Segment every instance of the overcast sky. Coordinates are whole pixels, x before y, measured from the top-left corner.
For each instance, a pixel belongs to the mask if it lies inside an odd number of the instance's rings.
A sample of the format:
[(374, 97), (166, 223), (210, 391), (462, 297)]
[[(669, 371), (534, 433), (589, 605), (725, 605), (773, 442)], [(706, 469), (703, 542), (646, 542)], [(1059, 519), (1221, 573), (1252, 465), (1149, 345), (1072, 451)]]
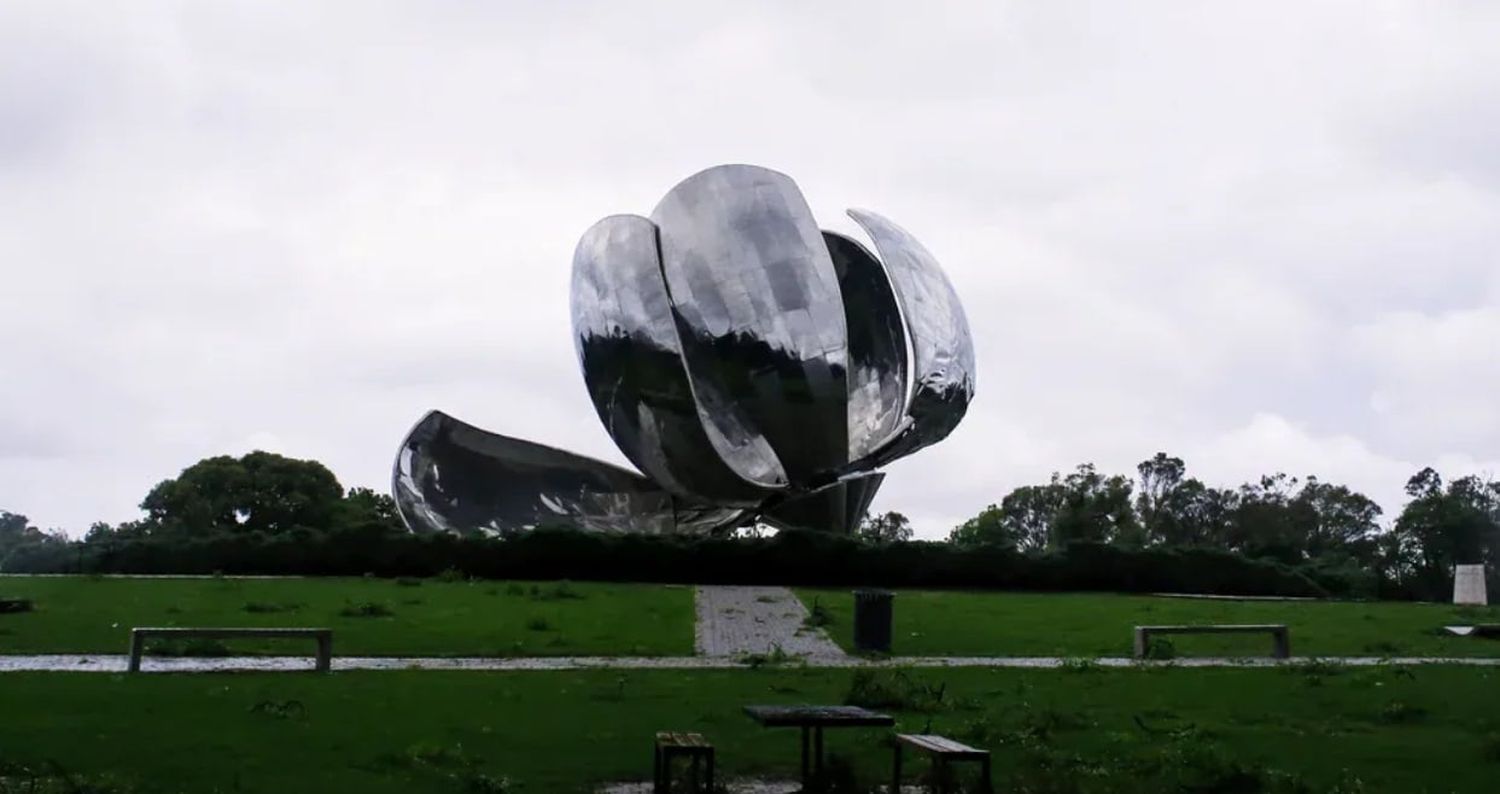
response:
[(345, 484), (387, 490), (391, 460), (408, 427), (431, 407), (493, 430), (624, 463), (593, 413), (572, 351), (568, 299), (571, 252), (581, 232), (604, 214), (647, 211), (677, 181), (713, 163), (750, 162), (792, 174), (825, 226), (848, 230), (844, 207), (874, 208), (914, 232), (942, 262), (966, 305), (978, 353), (978, 398), (950, 439), (892, 466), (874, 509), (903, 511), (932, 538), (1019, 486), (1087, 461), (1121, 473), (1160, 450), (1185, 458), (1191, 474), (1226, 487), (1274, 470), (1351, 484), (1396, 512), (1405, 480), (1424, 464), (1448, 474), (1500, 473), (1500, 4), (1451, 2), (1062, 3), (765, 2), (78, 3), (0, 3), (0, 505), (77, 534), (95, 520), (130, 520), (147, 489), (204, 456), (264, 449), (326, 462)]

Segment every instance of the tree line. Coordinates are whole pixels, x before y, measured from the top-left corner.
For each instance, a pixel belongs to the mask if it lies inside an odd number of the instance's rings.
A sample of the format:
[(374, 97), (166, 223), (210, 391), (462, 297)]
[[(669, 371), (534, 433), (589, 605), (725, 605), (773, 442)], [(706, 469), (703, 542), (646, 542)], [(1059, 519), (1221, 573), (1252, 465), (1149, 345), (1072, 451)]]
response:
[(993, 546), (1033, 553), (1064, 548), (1074, 543), (1101, 543), (1126, 548), (1213, 548), (1297, 567), (1318, 578), (1344, 578), (1351, 589), (1438, 598), (1451, 591), (1453, 565), (1471, 563), (1493, 565), (1500, 556), (1500, 482), (1470, 475), (1445, 482), (1437, 471), (1426, 467), (1412, 476), (1404, 488), (1409, 499), (1389, 527), (1382, 523), (1382, 508), (1368, 497), (1343, 485), (1278, 473), (1232, 488), (1214, 488), (1188, 475), (1183, 459), (1160, 453), (1137, 465), (1135, 477), (1103, 474), (1087, 463), (1065, 475), (1055, 472), (1047, 483), (1018, 487), (950, 532), (949, 542), (963, 546)]
[[(951, 531), (944, 545), (955, 551), (999, 551), (1022, 556), (1061, 555), (1071, 548), (1106, 547), (1124, 552), (1179, 549), (1212, 551), (1272, 563), (1295, 571), (1337, 595), (1443, 598), (1450, 592), (1454, 563), (1494, 563), (1500, 555), (1500, 483), (1472, 476), (1446, 481), (1430, 467), (1415, 474), (1406, 485), (1409, 500), (1389, 527), (1382, 523), (1382, 510), (1373, 500), (1343, 485), (1277, 473), (1234, 488), (1214, 488), (1188, 475), (1182, 459), (1159, 453), (1137, 466), (1135, 476), (1106, 475), (1087, 463), (1043, 483), (1018, 487)], [(142, 551), (214, 539), (319, 539), (325, 549), (331, 536), (355, 544), (406, 533), (390, 497), (362, 488), (344, 490), (333, 473), (319, 462), (254, 451), (241, 457), (219, 456), (202, 460), (150, 489), (140, 504), (144, 517), (118, 524), (94, 523), (80, 542), (33, 527), (23, 515), (0, 511), (0, 570), (83, 570), (132, 543), (137, 564)], [(854, 539), (876, 546), (910, 542), (911, 522), (897, 511), (867, 517)]]

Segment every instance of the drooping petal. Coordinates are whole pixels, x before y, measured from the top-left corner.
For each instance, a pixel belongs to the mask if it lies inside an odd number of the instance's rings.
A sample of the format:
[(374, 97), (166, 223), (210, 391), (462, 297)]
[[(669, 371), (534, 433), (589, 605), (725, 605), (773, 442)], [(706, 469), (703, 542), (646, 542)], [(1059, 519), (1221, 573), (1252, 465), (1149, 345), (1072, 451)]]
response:
[(727, 504), (754, 505), (785, 483), (786, 476), (769, 444), (757, 434), (744, 434), (715, 446), (707, 433), (685, 369), (676, 325), (661, 270), (655, 225), (643, 216), (617, 215), (600, 220), (583, 235), (574, 254), (571, 299), (575, 344), (589, 393), (602, 423), (625, 455), (657, 484), (679, 496)]
[[(724, 442), (749, 432), (766, 438), (793, 483), (840, 467), (848, 461), (846, 357), (846, 330), (838, 282), (829, 252), (802, 195), (790, 178), (768, 169), (732, 164), (702, 171), (672, 188), (651, 215), (658, 227), (663, 270), (677, 319), (685, 362), (706, 425)], [(728, 408), (738, 407), (747, 421), (739, 422)]]
[(823, 235), (833, 261), (842, 297), (848, 338), (848, 425), (850, 461), (859, 461), (893, 434), (904, 416), (907, 395), (908, 355), (905, 327), (886, 271), (877, 259), (857, 241), (837, 233), (824, 231)]
[(963, 417), (975, 391), (975, 356), (969, 326), (959, 298), (937, 261), (913, 236), (889, 220), (871, 211), (849, 210), (849, 215), (869, 234), (889, 276), (904, 317), (912, 349), (912, 388), (906, 411), (913, 422), (902, 434), (873, 454), (873, 463), (887, 462), (941, 440), (948, 435)]
[(393, 471), (393, 494), (402, 519), (413, 532), (504, 536), (554, 524), (590, 531), (660, 534), (680, 532), (701, 533), (737, 525), (746, 514), (738, 509), (688, 506), (639, 475), (596, 460), (472, 427), (439, 411), (430, 412), (415, 425), (402, 444)]

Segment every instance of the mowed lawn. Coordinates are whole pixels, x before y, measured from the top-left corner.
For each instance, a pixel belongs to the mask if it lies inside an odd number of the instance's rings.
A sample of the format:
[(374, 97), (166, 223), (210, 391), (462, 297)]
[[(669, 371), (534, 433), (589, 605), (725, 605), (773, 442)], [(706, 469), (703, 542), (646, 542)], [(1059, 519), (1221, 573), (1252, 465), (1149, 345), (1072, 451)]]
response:
[[(767, 667), (753, 670), (476, 673), (426, 671), (211, 675), (0, 674), (0, 775), (60, 768), (95, 787), (67, 790), (169, 792), (495, 792), (502, 777), (520, 785), (508, 791), (582, 792), (601, 780), (649, 779), (651, 736), (660, 729), (701, 731), (717, 745), (720, 767), (732, 775), (795, 775), (797, 733), (761, 729), (740, 713), (746, 703), (843, 703), (863, 673), (847, 670)], [(886, 672), (866, 692), (889, 698), (900, 730), (939, 732), (991, 749), (999, 790), (1118, 792), (1196, 791), (1277, 792), (1492, 792), (1500, 772), (1500, 673), (1474, 668), (1103, 669), (1079, 666), (1066, 670), (964, 669)], [(890, 759), (884, 729), (830, 731), (828, 750), (847, 758), (866, 784), (885, 781)]]
[[(1060, 656), (1067, 657), (1130, 656), (1135, 625), (1284, 623), (1289, 626), (1294, 656), (1500, 656), (1500, 640), (1453, 637), (1439, 632), (1442, 625), (1500, 623), (1500, 607), (1456, 607), (1449, 605), (1390, 602), (1280, 601), (1228, 601), (1106, 594), (942, 591), (899, 591), (894, 600), (893, 654), (903, 656)], [(1166, 638), (1179, 656), (1226, 655), (1268, 655), (1272, 644), (1268, 634), (1245, 635), (1170, 636)], [(797, 593), (809, 608), (816, 602), (832, 617), (827, 632), (843, 647), (852, 650), (853, 598), (849, 590), (803, 590)]]
[[(0, 577), (0, 595), (34, 599), (34, 612), (0, 615), (0, 653), (125, 653), (131, 626), (297, 626), (333, 628), (335, 655), (506, 656), (585, 655), (691, 655), (693, 648), (694, 617), (692, 588), (625, 584), (417, 580), (362, 578), (288, 579), (142, 579), (74, 577)], [(311, 643), (279, 640), (229, 640), (226, 645), (236, 653), (311, 653)]]

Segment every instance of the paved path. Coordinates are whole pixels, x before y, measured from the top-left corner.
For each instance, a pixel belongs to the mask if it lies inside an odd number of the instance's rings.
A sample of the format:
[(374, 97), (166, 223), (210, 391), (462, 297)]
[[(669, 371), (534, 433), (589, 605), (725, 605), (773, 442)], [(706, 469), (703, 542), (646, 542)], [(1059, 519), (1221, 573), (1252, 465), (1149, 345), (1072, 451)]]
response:
[[(732, 656), (694, 657), (333, 657), (332, 666), (335, 671), (376, 670), (451, 670), (530, 671), (602, 669), (744, 669), (748, 663)], [(1088, 664), (1109, 668), (1261, 668), (1314, 663), (1348, 667), (1366, 667), (1386, 665), (1440, 665), (1500, 667), (1500, 658), (1414, 657), (1388, 658), (1364, 657), (1295, 657), (1291, 659), (1206, 657), (1143, 662), (1120, 656), (1086, 660)], [(1052, 669), (1084, 664), (1078, 659), (1054, 657), (899, 657), (875, 660), (856, 657), (809, 657), (785, 665), (791, 667), (842, 669), (896, 667), (937, 668), (1011, 668)], [(148, 657), (143, 658), (144, 672), (311, 671), (314, 664), (312, 657), (263, 656), (210, 658)], [(0, 655), (0, 672), (61, 671), (101, 673), (118, 673), (126, 671), (126, 655), (57, 654), (53, 655)]]
[(822, 660), (841, 660), (849, 658), (821, 629), (803, 627), (809, 611), (789, 589), (779, 587), (729, 586), (701, 586), (696, 589), (696, 621), (695, 652), (704, 657), (738, 657), (751, 654), (773, 654), (778, 647), (786, 655)]

